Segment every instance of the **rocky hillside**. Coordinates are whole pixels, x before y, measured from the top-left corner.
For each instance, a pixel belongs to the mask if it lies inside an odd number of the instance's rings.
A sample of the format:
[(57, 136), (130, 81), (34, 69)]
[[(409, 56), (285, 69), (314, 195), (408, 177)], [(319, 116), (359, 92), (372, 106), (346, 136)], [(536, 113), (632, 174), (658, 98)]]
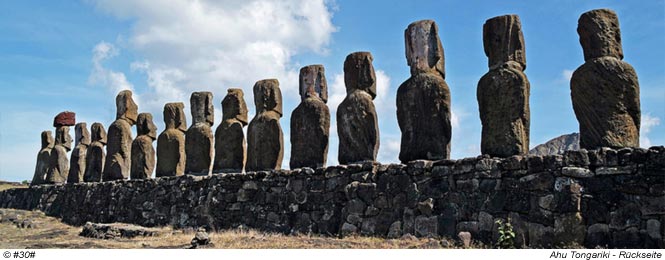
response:
[(530, 155), (537, 155), (542, 156), (546, 155), (563, 154), (564, 151), (569, 150), (579, 150), (579, 133), (572, 133), (557, 137), (535, 147), (531, 150), (529, 152)]

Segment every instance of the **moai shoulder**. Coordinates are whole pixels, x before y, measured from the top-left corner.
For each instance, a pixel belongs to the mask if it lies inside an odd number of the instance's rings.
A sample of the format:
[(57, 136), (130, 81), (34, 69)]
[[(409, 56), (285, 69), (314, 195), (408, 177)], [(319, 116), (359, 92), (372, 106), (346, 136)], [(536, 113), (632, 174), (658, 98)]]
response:
[(221, 103), (223, 112), (222, 121), (215, 131), (215, 157), (213, 165), (213, 173), (227, 173), (232, 172), (239, 173), (243, 171), (246, 160), (246, 143), (243, 129), (248, 123), (248, 111), (244, 96), (242, 89), (232, 88), (227, 90), (227, 94)]
[(186, 157), (185, 172), (192, 175), (205, 176), (209, 175), (212, 163), (214, 137), (211, 128), (214, 122), (214, 113), (213, 96), (211, 92), (193, 92), (190, 98), (192, 120), (192, 124), (186, 133), (185, 151)]
[(280, 169), (283, 156), (283, 134), (279, 120), (282, 116), (282, 96), (279, 87), (279, 83), (277, 79), (269, 79), (258, 81), (253, 87), (254, 99), (257, 113), (250, 123), (248, 129), (248, 155), (246, 167), (248, 171), (267, 170)]
[(131, 164), (130, 179), (150, 179), (155, 166), (156, 155), (155, 157), (155, 150), (152, 144), (157, 137), (157, 128), (154, 124), (152, 114), (148, 113), (140, 113), (137, 118), (137, 137), (133, 142), (131, 152)]
[(178, 102), (176, 103), (169, 103), (165, 104), (163, 114), (165, 129), (159, 136), (157, 142), (157, 162), (156, 177), (175, 176), (179, 176), (184, 174), (186, 161), (185, 150), (185, 132), (187, 128), (187, 124), (184, 109), (184, 103)]

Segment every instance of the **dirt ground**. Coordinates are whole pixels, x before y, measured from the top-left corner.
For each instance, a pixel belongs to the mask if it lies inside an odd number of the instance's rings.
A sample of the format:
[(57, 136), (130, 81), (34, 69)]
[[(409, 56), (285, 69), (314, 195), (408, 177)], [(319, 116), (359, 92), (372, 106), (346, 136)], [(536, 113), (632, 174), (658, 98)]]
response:
[[(192, 239), (195, 235), (195, 231), (174, 230), (169, 227), (160, 228), (158, 236), (148, 237), (101, 239), (78, 236), (83, 227), (69, 226), (55, 218), (46, 216), (41, 211), (28, 211), (9, 209), (0, 209), (2, 211), (0, 223), (0, 248), (32, 249), (47, 248), (112, 248), (116, 249), (135, 248), (189, 248)], [(409, 236), (398, 239), (390, 239), (356, 236), (352, 237), (338, 238), (310, 235), (288, 235), (269, 233), (249, 229), (244, 231), (238, 230), (231, 230), (208, 233), (212, 244), (202, 248), (239, 249), (323, 248), (328, 249), (340, 248), (357, 249), (378, 249), (417, 248), (421, 249), (434, 248), (455, 248), (459, 246), (455, 241), (429, 238), (417, 238)], [(18, 227), (17, 222), (23, 223), (24, 219), (29, 221), (33, 227), (29, 228)], [(472, 245), (476, 248), (483, 247), (482, 245)], [(19, 221), (9, 220), (13, 217)]]

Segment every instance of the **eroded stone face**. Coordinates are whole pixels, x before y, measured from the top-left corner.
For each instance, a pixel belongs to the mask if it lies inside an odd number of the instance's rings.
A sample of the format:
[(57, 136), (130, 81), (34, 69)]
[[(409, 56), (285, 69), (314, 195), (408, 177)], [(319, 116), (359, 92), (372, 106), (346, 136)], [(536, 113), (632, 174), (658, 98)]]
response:
[(214, 122), (214, 107), (212, 103), (213, 97), (211, 92), (193, 92), (190, 99), (193, 122), (187, 131), (185, 137), (185, 151), (186, 157), (185, 172), (188, 174), (204, 176), (209, 175), (212, 163), (214, 137), (211, 128)]
[(372, 63), (373, 59), (371, 53), (367, 52), (356, 52), (347, 56), (344, 64), (345, 82), (347, 92), (347, 96), (340, 104), (337, 110), (337, 131), (339, 138), (339, 144), (338, 159), (341, 164), (346, 164), (363, 161), (375, 161), (378, 153), (379, 145), (379, 136), (378, 119), (375, 107), (372, 100), (376, 97), (376, 77)]
[(326, 162), (327, 156), (329, 137), (330, 119), (330, 113), (323, 97), (327, 98), (327, 83), (325, 77), (323, 65), (311, 65), (302, 68), (300, 71), (300, 86), (302, 101), (292, 113), (290, 122), (291, 138), (291, 149), (290, 166), (292, 169), (304, 167), (316, 168), (324, 166)]
[(571, 79), (571, 96), (574, 110), (580, 126), (580, 148), (592, 149), (606, 147), (618, 148), (623, 147), (639, 147), (639, 134), (641, 115), (638, 78), (634, 68), (629, 64), (621, 60), (623, 56), (621, 45), (621, 39), (617, 16), (613, 11), (605, 9), (598, 9), (582, 14), (578, 22), (578, 31), (586, 62), (575, 71)]
[(84, 182), (100, 182), (102, 178), (103, 170), (105, 162), (105, 151), (104, 147), (107, 142), (107, 135), (103, 125), (97, 122), (92, 124), (91, 129), (92, 142), (88, 149), (86, 153), (86, 166), (85, 173), (83, 178)]
[(185, 155), (185, 142), (186, 120), (184, 110), (184, 105), (181, 101), (177, 103), (167, 103), (164, 108), (164, 120), (166, 128), (159, 136), (157, 142), (157, 162), (156, 177), (175, 176), (183, 175), (185, 171), (186, 156)]
[(37, 156), (37, 160), (35, 170), (31, 184), (31, 186), (35, 185), (39, 185), (45, 183), (49, 167), (50, 153), (54, 146), (54, 139), (51, 131), (43, 131), (41, 134), (41, 148)]
[(356, 90), (361, 90), (367, 93), (374, 99), (376, 95), (376, 78), (375, 71), (372, 64), (373, 60), (373, 57), (370, 52), (354, 52), (347, 56), (344, 63), (344, 78), (347, 95)]
[(84, 121), (76, 124), (75, 129), (75, 141), (76, 145), (72, 151), (71, 156), (69, 172), (68, 176), (67, 183), (76, 183), (83, 182), (86, 168), (86, 156), (88, 148), (91, 142), (90, 135), (87, 129), (87, 125)]
[(526, 154), (529, 148), (529, 139), (530, 117), (529, 103), (530, 85), (526, 75), (522, 72), (526, 67), (524, 44), (519, 17), (515, 15), (505, 15), (488, 19), (483, 28), (483, 40), (486, 54), (488, 58), (490, 71), (483, 76), (478, 83), (477, 96), (482, 127), (481, 153), (497, 157), (508, 157), (513, 155)]
[(438, 27), (434, 21), (430, 20), (422, 20), (410, 24), (405, 31), (405, 35), (406, 57), (408, 66), (411, 68), (411, 76), (422, 73), (438, 73), (441, 77), (445, 78), (444, 56), (442, 44), (438, 36)]
[(138, 107), (133, 100), (132, 96), (132, 92), (128, 90), (123, 90), (117, 95), (116, 100), (116, 107), (117, 111), (116, 116), (116, 120), (121, 119), (127, 120), (130, 125), (136, 124), (138, 113)]
[(132, 142), (130, 178), (133, 179), (150, 179), (155, 166), (156, 155), (155, 157), (155, 150), (152, 144), (156, 138), (156, 131), (157, 129), (153, 122), (153, 116), (149, 113), (139, 113), (137, 121), (137, 138)]
[(240, 89), (229, 89), (227, 94), (222, 102), (223, 116), (223, 120), (216, 130), (215, 135), (215, 157), (213, 165), (213, 173), (243, 172), (246, 160), (246, 143), (243, 131), (243, 127), (247, 125), (247, 106), (244, 100), (244, 92)]
[(328, 97), (327, 82), (325, 76), (325, 70), (323, 65), (310, 65), (301, 68), (299, 78), (299, 88), (300, 92), (301, 100), (304, 100), (308, 97), (315, 95), (319, 97), (326, 104)]
[(282, 115), (282, 96), (279, 87), (279, 82), (275, 79), (257, 81), (254, 87), (254, 96), (257, 113), (250, 123), (248, 130), (248, 146), (247, 171), (254, 171), (263, 170), (280, 169), (283, 156), (283, 134), (279, 120)]

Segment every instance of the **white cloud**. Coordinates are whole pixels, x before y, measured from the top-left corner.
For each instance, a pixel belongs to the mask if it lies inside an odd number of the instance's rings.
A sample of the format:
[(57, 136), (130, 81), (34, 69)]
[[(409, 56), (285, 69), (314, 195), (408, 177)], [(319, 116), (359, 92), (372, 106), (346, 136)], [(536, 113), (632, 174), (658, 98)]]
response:
[(640, 135), (640, 147), (648, 148), (652, 145), (651, 141), (648, 136), (648, 135), (651, 131), (652, 128), (660, 124), (660, 118), (651, 115), (647, 113), (646, 114), (642, 114), (641, 120)]
[(120, 51), (112, 44), (102, 41), (95, 46), (92, 52), (93, 54), (92, 59), (93, 67), (88, 80), (89, 84), (97, 85), (101, 85), (116, 93), (122, 90), (133, 90), (134, 88), (132, 84), (128, 82), (124, 74), (124, 73), (114, 71), (106, 68), (103, 64), (103, 62), (118, 55)]
[(571, 79), (574, 72), (574, 70), (572, 70), (564, 69), (561, 74), (562, 81), (569, 82)]

